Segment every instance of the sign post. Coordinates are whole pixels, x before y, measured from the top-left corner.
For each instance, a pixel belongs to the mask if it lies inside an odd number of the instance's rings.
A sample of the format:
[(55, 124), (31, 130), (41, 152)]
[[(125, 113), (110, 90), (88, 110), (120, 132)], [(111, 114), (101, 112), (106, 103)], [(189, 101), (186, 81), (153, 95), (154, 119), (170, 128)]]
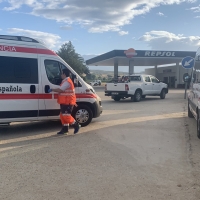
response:
[(184, 99), (186, 99), (187, 88), (188, 86), (187, 82), (185, 82), (185, 88)]
[[(188, 56), (184, 58), (183, 58), (181, 62), (183, 68), (186, 69), (190, 69), (194, 67), (195, 61), (193, 57)], [(185, 83), (185, 90), (184, 99), (186, 99), (187, 87), (188, 87), (189, 75), (190, 74), (186, 73), (183, 75), (183, 80)]]
[(188, 83), (187, 85), (188, 81), (189, 75), (190, 74), (186, 73), (183, 75), (183, 80), (185, 84), (185, 90), (184, 99), (186, 99), (186, 94)]

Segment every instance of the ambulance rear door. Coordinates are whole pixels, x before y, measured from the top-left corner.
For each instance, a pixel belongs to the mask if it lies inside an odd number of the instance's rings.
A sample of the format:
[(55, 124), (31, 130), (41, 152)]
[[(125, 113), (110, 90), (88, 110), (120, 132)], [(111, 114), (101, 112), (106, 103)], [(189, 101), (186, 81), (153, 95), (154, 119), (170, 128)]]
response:
[(39, 88), (38, 69), (38, 61), (37, 54), (31, 53), (37, 47), (29, 45), (29, 46), (7, 43), (9, 44), (0, 44), (1, 48), (0, 55), (0, 122), (24, 121), (31, 120), (36, 120), (38, 116), (38, 98), (39, 100), (38, 92)]

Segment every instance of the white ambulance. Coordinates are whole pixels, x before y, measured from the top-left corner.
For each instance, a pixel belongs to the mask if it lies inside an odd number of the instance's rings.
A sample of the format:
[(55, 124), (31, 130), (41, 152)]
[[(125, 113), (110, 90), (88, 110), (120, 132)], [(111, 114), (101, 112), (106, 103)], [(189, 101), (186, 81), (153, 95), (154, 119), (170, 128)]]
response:
[(190, 83), (190, 88), (188, 94), (188, 117), (191, 118), (195, 118), (197, 122), (197, 136), (200, 140), (200, 48), (199, 48), (196, 53), (195, 60), (195, 65), (193, 69), (192, 68), (192, 72), (191, 76), (189, 76), (187, 81), (191, 82)]
[(73, 83), (74, 82), (78, 106), (74, 108), (73, 115), (82, 126), (85, 126), (89, 124), (93, 118), (99, 117), (102, 112), (101, 100), (92, 87), (88, 84), (62, 59), (54, 52), (49, 49), (42, 43), (32, 38), (21, 36), (16, 36), (0, 35), (0, 124), (8, 124), (11, 122), (48, 120), (52, 120), (59, 119), (60, 108), (57, 102), (57, 93), (48, 93), (48, 88), (55, 88), (59, 86), (61, 82), (61, 70), (67, 68), (71, 71)]

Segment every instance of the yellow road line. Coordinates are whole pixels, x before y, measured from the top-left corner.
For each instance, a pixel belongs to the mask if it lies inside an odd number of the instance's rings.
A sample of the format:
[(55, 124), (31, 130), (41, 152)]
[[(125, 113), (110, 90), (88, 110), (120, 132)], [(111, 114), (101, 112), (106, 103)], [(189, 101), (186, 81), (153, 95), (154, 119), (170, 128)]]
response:
[[(186, 117), (186, 114), (183, 112), (180, 112), (176, 113), (172, 113), (159, 115), (151, 116), (137, 117), (122, 119), (113, 120), (109, 120), (101, 122), (98, 122), (94, 124), (89, 125), (88, 127), (84, 128), (81, 129), (80, 134), (83, 133), (90, 131), (101, 130), (99, 129), (110, 127), (117, 125), (121, 125), (133, 123), (137, 123), (141, 122), (157, 120), (172, 119), (181, 118)], [(42, 134), (27, 136), (18, 138), (3, 140), (0, 141), (0, 144), (6, 144), (18, 142), (22, 142), (30, 140), (36, 140), (50, 137), (55, 135), (55, 132), (49, 132), (47, 133)]]

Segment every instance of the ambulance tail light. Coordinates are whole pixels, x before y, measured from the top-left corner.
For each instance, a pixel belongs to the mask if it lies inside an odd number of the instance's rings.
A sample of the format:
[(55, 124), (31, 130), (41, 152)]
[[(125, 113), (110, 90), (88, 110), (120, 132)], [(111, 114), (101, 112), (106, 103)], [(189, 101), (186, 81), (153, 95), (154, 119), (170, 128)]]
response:
[(129, 88), (128, 84), (125, 84), (125, 91), (129, 91)]

